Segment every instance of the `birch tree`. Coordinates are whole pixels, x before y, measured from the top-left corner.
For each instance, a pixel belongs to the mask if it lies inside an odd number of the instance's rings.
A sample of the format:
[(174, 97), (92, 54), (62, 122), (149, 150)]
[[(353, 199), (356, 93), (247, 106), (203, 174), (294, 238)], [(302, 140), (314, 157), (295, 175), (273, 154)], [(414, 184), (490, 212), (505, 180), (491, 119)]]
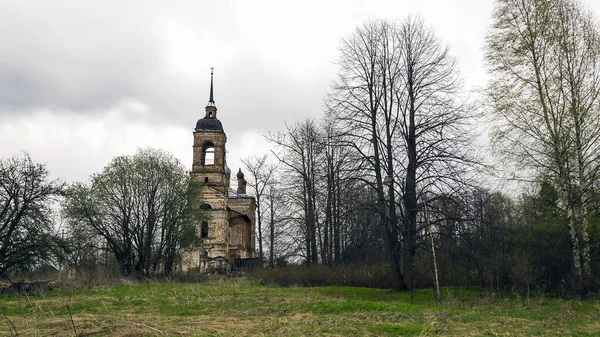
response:
[(586, 292), (591, 276), (589, 231), (592, 214), (590, 207), (591, 189), (598, 176), (600, 150), (600, 29), (594, 17), (578, 0), (497, 0), (493, 15), (493, 26), (486, 39), (486, 63), (492, 78), (488, 89), (494, 120), (494, 140), (501, 156), (527, 166), (536, 174), (548, 174), (560, 191), (560, 206), (565, 210), (567, 227), (572, 243), (573, 272), (577, 283), (576, 288), (582, 295)]

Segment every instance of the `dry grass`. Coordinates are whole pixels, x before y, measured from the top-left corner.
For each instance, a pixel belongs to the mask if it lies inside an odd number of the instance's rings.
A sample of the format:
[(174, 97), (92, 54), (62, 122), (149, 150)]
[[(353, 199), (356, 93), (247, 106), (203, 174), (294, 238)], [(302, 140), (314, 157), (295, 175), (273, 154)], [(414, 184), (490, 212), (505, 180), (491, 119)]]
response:
[(229, 336), (233, 335), (248, 336), (398, 336), (591, 336), (600, 335), (600, 302), (593, 300), (582, 302), (568, 302), (557, 299), (546, 299), (535, 302), (527, 308), (517, 299), (501, 299), (491, 302), (484, 296), (473, 296), (462, 294), (460, 298), (446, 299), (443, 306), (435, 306), (430, 289), (418, 292), (413, 303), (409, 303), (409, 295), (385, 290), (347, 287), (285, 288), (259, 286), (250, 281), (231, 280), (198, 284), (160, 284), (120, 285), (93, 288), (89, 290), (54, 290), (39, 296), (20, 295), (0, 298), (0, 336), (76, 336), (117, 336)]

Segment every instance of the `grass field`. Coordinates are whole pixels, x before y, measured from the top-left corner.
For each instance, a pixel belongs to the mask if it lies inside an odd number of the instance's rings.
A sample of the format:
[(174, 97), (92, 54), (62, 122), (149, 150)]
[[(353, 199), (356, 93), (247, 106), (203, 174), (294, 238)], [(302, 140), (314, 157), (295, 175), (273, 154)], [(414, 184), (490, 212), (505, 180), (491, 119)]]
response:
[(144, 336), (163, 335), (170, 336), (312, 336), (316, 335), (339, 336), (589, 336), (600, 336), (600, 300), (568, 301), (556, 299), (534, 298), (527, 309), (519, 299), (492, 299), (490, 295), (477, 291), (455, 290), (445, 291), (447, 297), (441, 306), (433, 304), (431, 290), (418, 291), (412, 304), (409, 294), (376, 289), (346, 287), (286, 288), (266, 287), (247, 280), (228, 280), (195, 284), (180, 284), (172, 283), (104, 286), (88, 290), (54, 290), (38, 296), (20, 296), (0, 297), (0, 336)]

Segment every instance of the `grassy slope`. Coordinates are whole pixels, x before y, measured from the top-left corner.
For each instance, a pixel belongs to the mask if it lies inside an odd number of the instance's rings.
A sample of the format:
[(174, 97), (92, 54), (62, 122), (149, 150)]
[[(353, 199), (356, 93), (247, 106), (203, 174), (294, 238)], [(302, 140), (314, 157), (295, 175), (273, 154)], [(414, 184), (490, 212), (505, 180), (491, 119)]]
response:
[[(410, 303), (408, 294), (375, 289), (344, 287), (292, 288), (278, 288), (259, 286), (251, 282), (237, 280), (196, 284), (164, 284), (118, 285), (85, 291), (55, 290), (40, 296), (0, 297), (0, 336), (10, 336), (9, 321), (16, 327), (19, 336), (74, 336), (73, 323), (78, 334), (89, 336), (104, 335), (139, 336), (166, 335), (217, 336), (245, 335), (264, 336), (309, 336), (313, 335), (354, 336), (406, 335), (423, 336), (443, 335), (452, 336), (591, 336), (600, 335), (600, 301), (571, 302), (554, 299), (533, 299), (530, 308), (524, 308), (521, 301), (501, 299), (492, 300), (478, 292), (463, 292), (439, 307), (431, 303), (431, 291), (417, 292), (414, 303)], [(69, 318), (68, 306), (74, 321)]]

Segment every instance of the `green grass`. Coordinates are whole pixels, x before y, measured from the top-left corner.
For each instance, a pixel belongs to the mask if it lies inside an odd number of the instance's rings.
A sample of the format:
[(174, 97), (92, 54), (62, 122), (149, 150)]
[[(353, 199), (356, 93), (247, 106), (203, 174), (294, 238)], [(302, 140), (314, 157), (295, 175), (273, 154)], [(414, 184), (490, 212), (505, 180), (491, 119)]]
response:
[(104, 286), (86, 290), (59, 289), (37, 296), (20, 296), (0, 297), (0, 336), (11, 336), (10, 324), (14, 325), (19, 336), (75, 336), (74, 325), (78, 335), (91, 336), (151, 336), (155, 335), (218, 336), (310, 336), (317, 335), (340, 336), (600, 336), (600, 300), (568, 301), (558, 299), (534, 298), (528, 308), (518, 299), (494, 298), (485, 291), (457, 289), (445, 291), (443, 305), (434, 304), (432, 291), (428, 289), (416, 291), (413, 303), (408, 293), (393, 292), (388, 290), (351, 287), (280, 288), (260, 286), (251, 281), (228, 280), (195, 284), (178, 284), (172, 283)]

